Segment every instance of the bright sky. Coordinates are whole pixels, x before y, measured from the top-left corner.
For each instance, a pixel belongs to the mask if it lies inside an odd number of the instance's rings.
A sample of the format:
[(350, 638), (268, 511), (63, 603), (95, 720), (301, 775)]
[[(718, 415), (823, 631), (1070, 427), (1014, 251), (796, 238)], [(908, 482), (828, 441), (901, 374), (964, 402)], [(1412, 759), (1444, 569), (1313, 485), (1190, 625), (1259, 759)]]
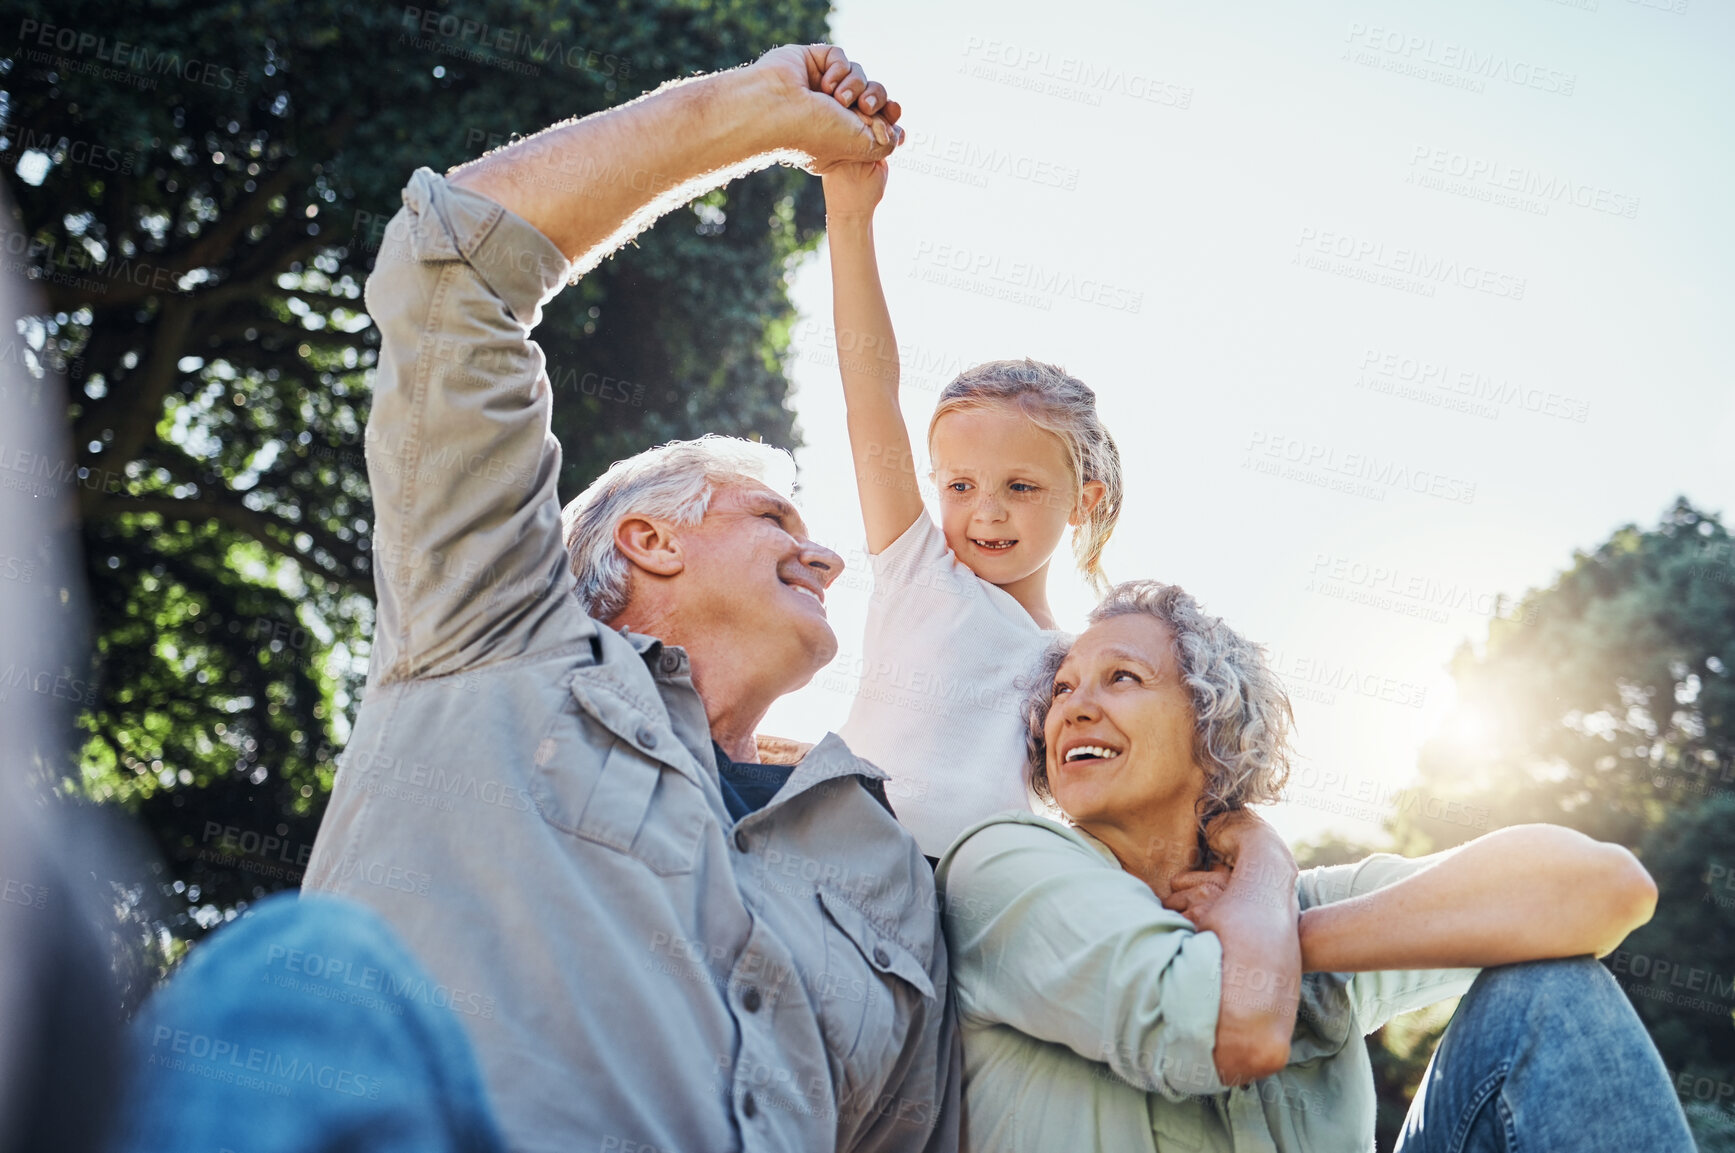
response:
[[(1060, 363), (1094, 387), (1127, 463), (1128, 502), (1106, 562), (1111, 577), (1176, 581), (1270, 651), (1294, 692), (1304, 764), (1274, 820), (1292, 838), (1335, 828), (1370, 840), (1414, 770), (1416, 752), (1452, 702), (1446, 663), (1460, 643), (1484, 637), (1495, 596), (1541, 585), (1624, 522), (1652, 523), (1676, 495), (1735, 514), (1735, 225), (1735, 7), (1709, 0), (1417, 0), (1399, 5), (1159, 2), (958, 3), (840, 0), (833, 36), (903, 103), (910, 141), (896, 159), (878, 227), (882, 273), (904, 356), (904, 410), (920, 446), (937, 389), (963, 366), (1023, 354)], [(861, 535), (831, 338), (829, 270), (823, 251), (794, 280), (801, 317), (792, 349), (805, 512), (824, 540), (860, 549)], [(849, 683), (825, 674), (773, 710), (765, 731), (813, 740), (847, 715)], [(860, 567), (829, 598), (844, 653), (859, 653), (868, 586)], [(1055, 601), (1064, 627), (1077, 627), (1091, 599), (1058, 563)]]

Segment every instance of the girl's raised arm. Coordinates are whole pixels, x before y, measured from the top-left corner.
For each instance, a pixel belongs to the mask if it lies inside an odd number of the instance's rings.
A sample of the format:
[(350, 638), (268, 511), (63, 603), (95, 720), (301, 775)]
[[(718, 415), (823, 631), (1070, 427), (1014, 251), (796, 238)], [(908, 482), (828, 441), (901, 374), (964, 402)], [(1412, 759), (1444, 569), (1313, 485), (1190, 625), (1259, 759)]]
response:
[(873, 233), (873, 213), (884, 191), (888, 170), (882, 162), (837, 164), (823, 175), (834, 295), (834, 326), (847, 412), (847, 422), (869, 552), (878, 554), (894, 542), (924, 513), (909, 436), (899, 405), (900, 367), (896, 340), (877, 269)]

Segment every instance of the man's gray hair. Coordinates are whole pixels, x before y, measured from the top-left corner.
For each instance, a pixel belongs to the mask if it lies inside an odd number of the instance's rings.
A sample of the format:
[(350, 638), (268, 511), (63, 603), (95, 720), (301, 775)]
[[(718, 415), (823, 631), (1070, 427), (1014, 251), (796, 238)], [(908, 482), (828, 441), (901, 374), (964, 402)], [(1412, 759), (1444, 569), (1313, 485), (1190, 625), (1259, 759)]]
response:
[[(1198, 809), (1200, 833), (1215, 817), (1248, 804), (1277, 801), (1287, 780), (1292, 754), (1288, 743), (1294, 715), (1282, 681), (1267, 665), (1263, 648), (1247, 640), (1220, 619), (1207, 613), (1181, 587), (1146, 580), (1116, 585), (1087, 618), (1091, 625), (1120, 616), (1144, 612), (1167, 626), (1173, 637), (1173, 651), (1183, 684), (1190, 690), (1195, 719), (1194, 756), (1207, 778)], [(1055, 803), (1046, 771), (1045, 724), (1052, 700), (1053, 680), (1072, 643), (1063, 640), (1050, 646), (1030, 678), (1024, 709), (1029, 780), (1033, 791), (1044, 800)]]
[(562, 510), (563, 537), (577, 584), (575, 592), (589, 614), (606, 623), (624, 612), (628, 597), (630, 566), (615, 544), (615, 529), (622, 519), (636, 515), (690, 527), (701, 522), (719, 485), (755, 480), (787, 497), (793, 492), (796, 468), (788, 451), (755, 441), (709, 434), (694, 441), (673, 441), (617, 462)]

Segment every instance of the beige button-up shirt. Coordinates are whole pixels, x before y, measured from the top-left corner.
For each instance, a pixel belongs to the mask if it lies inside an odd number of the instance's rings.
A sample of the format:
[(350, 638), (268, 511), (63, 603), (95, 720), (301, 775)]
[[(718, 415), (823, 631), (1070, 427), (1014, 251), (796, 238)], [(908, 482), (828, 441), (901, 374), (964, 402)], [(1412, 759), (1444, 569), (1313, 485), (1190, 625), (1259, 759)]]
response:
[[(1372, 1153), (1376, 1091), (1364, 1038), (1392, 1016), (1467, 992), (1478, 971), (1465, 969), (1306, 975), (1288, 1067), (1270, 1077), (1230, 1090), (1217, 1077), (1213, 1055), (1219, 1006), (1240, 987), (1262, 992), (1263, 971), (1224, 973), (1220, 940), (1162, 905), (1146, 884), (1122, 869), (1111, 850), (1084, 832), (1033, 814), (1004, 814), (965, 830), (939, 867), (966, 1060), (967, 1147), (973, 1153), (1073, 1153), (1090, 1149), (1131, 1153)], [(1380, 853), (1353, 865), (1303, 870), (1297, 885), (1301, 908), (1348, 899), (1402, 880), (1428, 864)]]
[(410, 179), (365, 293), (382, 342), (366, 451), (376, 513), (377, 618), (367, 691), (322, 824), (304, 886), (356, 898), (381, 913), (431, 971), (437, 985), (418, 992), (466, 1024), (509, 1145), (521, 1151), (910, 1151), (956, 1149), (960, 1063), (933, 877), (914, 842), (870, 791), (884, 775), (831, 736), (811, 750), (765, 808), (733, 822), (722, 801), (706, 716), (682, 651), (598, 625), (576, 601), (561, 538), (549, 377), (530, 333), (569, 270), (559, 250), (522, 218), (423, 169)]

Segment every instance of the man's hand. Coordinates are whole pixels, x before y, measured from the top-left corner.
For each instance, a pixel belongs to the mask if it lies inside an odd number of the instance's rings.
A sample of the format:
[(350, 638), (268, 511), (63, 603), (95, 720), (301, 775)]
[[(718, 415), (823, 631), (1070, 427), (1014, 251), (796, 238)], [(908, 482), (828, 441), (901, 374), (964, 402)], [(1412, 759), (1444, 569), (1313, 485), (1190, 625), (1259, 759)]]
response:
[(770, 85), (784, 129), (777, 134), (786, 138), (784, 146), (809, 156), (808, 170), (823, 175), (839, 164), (884, 160), (903, 140), (903, 130), (897, 125), (902, 108), (889, 98), (883, 85), (868, 80), (860, 64), (852, 63), (842, 49), (831, 45), (784, 46), (770, 50), (749, 68)]

